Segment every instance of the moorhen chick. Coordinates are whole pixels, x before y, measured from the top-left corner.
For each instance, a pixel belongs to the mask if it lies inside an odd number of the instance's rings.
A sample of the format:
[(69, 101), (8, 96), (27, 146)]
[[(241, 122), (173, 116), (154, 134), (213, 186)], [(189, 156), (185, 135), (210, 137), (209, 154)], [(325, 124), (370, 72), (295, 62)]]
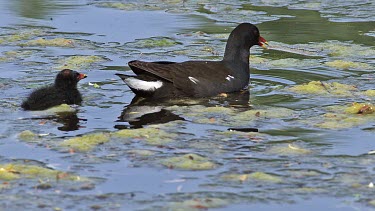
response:
[(82, 101), (82, 97), (80, 93), (77, 88), (77, 83), (82, 79), (86, 78), (86, 75), (69, 69), (64, 69), (57, 74), (54, 84), (49, 86), (44, 87), (34, 90), (29, 96), (22, 104), (21, 107), (26, 110), (43, 110), (55, 106), (62, 104), (75, 104), (80, 105)]

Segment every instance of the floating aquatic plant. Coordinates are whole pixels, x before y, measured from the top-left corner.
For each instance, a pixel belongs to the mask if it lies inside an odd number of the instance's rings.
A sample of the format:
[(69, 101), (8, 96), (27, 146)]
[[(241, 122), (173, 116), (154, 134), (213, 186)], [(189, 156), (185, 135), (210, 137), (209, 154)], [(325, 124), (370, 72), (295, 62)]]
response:
[(22, 46), (40, 46), (47, 47), (45, 46), (62, 47), (74, 47), (74, 43), (76, 42), (70, 39), (60, 38), (48, 39), (40, 38), (38, 39), (29, 41), (25, 43), (19, 44)]
[(61, 60), (57, 61), (60, 65), (55, 68), (58, 69), (71, 69), (75, 70), (84, 69), (95, 63), (98, 63), (106, 60), (104, 58), (100, 56), (90, 55), (92, 56), (81, 55), (77, 55), (75, 56), (70, 56)]
[(173, 141), (173, 139), (177, 137), (177, 135), (172, 133), (169, 133), (161, 129), (152, 127), (147, 127), (149, 128), (130, 129), (120, 130), (111, 134), (115, 137), (129, 139), (144, 140), (147, 144), (154, 145), (163, 145)]
[(302, 155), (311, 154), (312, 152), (311, 150), (303, 148), (294, 144), (289, 144), (287, 145), (284, 144), (280, 145), (276, 145), (271, 147), (267, 149), (266, 153), (269, 154), (271, 154), (283, 156)]
[(138, 48), (158, 48), (171, 47), (179, 44), (179, 43), (169, 38), (161, 37), (154, 37), (156, 38), (141, 39), (134, 42), (128, 43), (126, 45), (131, 47)]
[(371, 70), (375, 68), (369, 64), (360, 62), (356, 62), (340, 60), (332, 60), (334, 61), (325, 62), (325, 65), (339, 69), (354, 69), (367, 70)]
[(307, 84), (297, 85), (290, 88), (288, 89), (291, 91), (304, 94), (309, 94), (330, 95), (349, 96), (353, 96), (352, 92), (354, 91), (358, 91), (358, 90), (355, 86), (351, 85), (342, 84), (337, 82), (331, 82), (333, 83), (328, 82), (316, 81), (312, 81)]
[(23, 141), (32, 141), (36, 139), (37, 137), (37, 135), (36, 134), (29, 130), (25, 130), (18, 134), (18, 139), (22, 140)]
[(89, 151), (95, 148), (96, 146), (107, 142), (111, 140), (109, 134), (105, 133), (92, 133), (94, 134), (89, 134), (81, 136), (82, 137), (77, 137), (65, 140), (61, 142), (60, 146), (67, 147), (74, 150), (78, 151), (85, 152)]
[(58, 179), (65, 180), (80, 181), (87, 180), (87, 178), (84, 178), (64, 172), (47, 168), (42, 167), (34, 165), (30, 165), (18, 164), (6, 163), (8, 164), (0, 164), (0, 180), (12, 180), (22, 178), (31, 178), (38, 179), (36, 178), (44, 179), (48, 178), (53, 179), (60, 180)]
[(187, 170), (207, 170), (216, 168), (217, 165), (206, 158), (195, 154), (185, 154), (185, 155), (173, 157), (168, 158), (161, 160), (161, 164), (162, 164), (170, 168), (175, 168)]

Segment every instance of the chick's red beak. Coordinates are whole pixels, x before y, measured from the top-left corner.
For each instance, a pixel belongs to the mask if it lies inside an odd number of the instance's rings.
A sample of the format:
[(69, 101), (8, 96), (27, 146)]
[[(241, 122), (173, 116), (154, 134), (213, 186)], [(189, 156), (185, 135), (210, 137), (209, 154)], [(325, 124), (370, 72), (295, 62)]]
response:
[(268, 43), (263, 37), (259, 36), (259, 38), (258, 45), (261, 46), (261, 47), (266, 49), (268, 45)]
[(87, 77), (87, 75), (85, 74), (79, 73), (78, 78), (78, 80), (81, 80)]

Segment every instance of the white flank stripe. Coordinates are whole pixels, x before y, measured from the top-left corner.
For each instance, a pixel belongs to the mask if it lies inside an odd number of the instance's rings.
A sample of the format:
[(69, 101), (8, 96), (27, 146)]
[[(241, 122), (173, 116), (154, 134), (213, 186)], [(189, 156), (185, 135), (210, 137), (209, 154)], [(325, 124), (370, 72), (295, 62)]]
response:
[(188, 79), (192, 82), (196, 84), (200, 81), (199, 80), (193, 77), (189, 76)]
[(163, 83), (164, 82), (157, 80), (159, 81), (145, 81), (134, 78), (128, 78), (124, 80), (124, 81), (128, 86), (134, 89), (148, 91), (154, 91), (159, 88), (162, 87)]
[(234, 76), (230, 75), (229, 74), (226, 78), (226, 80), (231, 81), (229, 80), (234, 79)]

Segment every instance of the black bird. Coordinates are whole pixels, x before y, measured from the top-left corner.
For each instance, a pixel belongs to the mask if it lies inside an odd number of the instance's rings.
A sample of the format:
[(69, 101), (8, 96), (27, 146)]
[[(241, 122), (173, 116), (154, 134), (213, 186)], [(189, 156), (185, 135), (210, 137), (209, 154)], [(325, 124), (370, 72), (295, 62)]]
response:
[(223, 93), (227, 93), (239, 91), (245, 88), (249, 83), (249, 59), (250, 53), (249, 51), (252, 46), (257, 45), (264, 47), (268, 44), (264, 38), (260, 36), (259, 30), (255, 25), (248, 23), (242, 23), (235, 28), (231, 33), (226, 44), (225, 53), (222, 61), (188, 61), (179, 63), (162, 61), (156, 62), (147, 62), (135, 60), (128, 63), (129, 66), (137, 76), (130, 76), (122, 74), (117, 74), (129, 87), (137, 96), (141, 96), (147, 98), (156, 98), (197, 97), (203, 97), (214, 96)]
[(43, 110), (55, 106), (62, 104), (75, 104), (79, 105), (82, 101), (81, 95), (77, 88), (77, 83), (82, 79), (87, 77), (86, 75), (69, 69), (64, 69), (58, 73), (55, 79), (55, 83), (52, 85), (44, 87), (37, 89), (31, 93), (27, 99), (22, 103), (21, 107), (26, 110)]

